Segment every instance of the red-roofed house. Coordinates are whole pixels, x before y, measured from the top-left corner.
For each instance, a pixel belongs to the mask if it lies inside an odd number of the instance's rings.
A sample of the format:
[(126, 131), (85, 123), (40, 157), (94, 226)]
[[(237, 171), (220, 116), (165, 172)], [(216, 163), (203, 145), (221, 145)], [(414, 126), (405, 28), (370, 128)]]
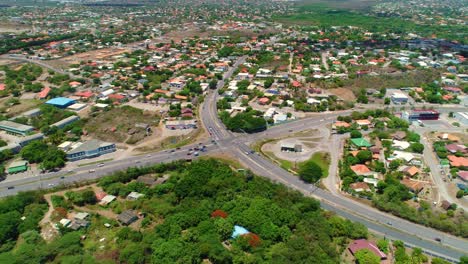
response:
[(47, 98), (47, 97), (51, 90), (51, 88), (47, 87), (45, 87), (42, 91), (37, 94), (37, 98), (39, 99), (43, 99)]
[(74, 88), (75, 88), (81, 85), (81, 83), (76, 81), (71, 81), (73, 82), (69, 82), (69, 85)]
[(93, 95), (94, 97), (94, 93), (90, 91), (79, 91), (81, 92), (77, 92), (76, 91), (75, 96), (79, 96), (77, 97), (88, 99), (92, 97)]
[(263, 98), (258, 99), (258, 103), (262, 105), (265, 105), (269, 103), (269, 99), (267, 97), (263, 97)]
[(292, 84), (293, 87), (297, 88), (301, 87), (301, 83), (297, 81), (293, 81)]
[(382, 260), (385, 260), (387, 257), (376, 245), (364, 239), (359, 239), (351, 242), (348, 248), (351, 253), (351, 254), (355, 255), (356, 252), (363, 249), (367, 249), (371, 251)]
[(0, 84), (0, 91), (2, 91), (6, 89), (6, 88), (5, 84)]
[(464, 157), (459, 157), (452, 155), (447, 156), (448, 160), (449, 159), (451, 167), (468, 167), (468, 159)]
[(108, 97), (110, 100), (115, 101), (121, 102), (125, 100), (127, 98), (123, 95), (119, 94), (112, 94), (108, 95)]
[(358, 175), (368, 175), (372, 173), (372, 171), (365, 165), (361, 164), (357, 164), (352, 166), (351, 165), (351, 169)]
[(458, 177), (465, 182), (468, 182), (468, 171), (461, 171), (457, 172)]

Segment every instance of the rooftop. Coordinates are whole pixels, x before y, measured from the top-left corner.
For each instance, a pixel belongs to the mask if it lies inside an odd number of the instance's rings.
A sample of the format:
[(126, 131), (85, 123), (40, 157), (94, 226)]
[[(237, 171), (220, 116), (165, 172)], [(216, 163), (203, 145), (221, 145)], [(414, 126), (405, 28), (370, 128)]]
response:
[(91, 139), (93, 140), (86, 141), (77, 147), (69, 151), (67, 154), (71, 154), (75, 153), (91, 151), (101, 147), (107, 146), (113, 143), (104, 142), (96, 139)]
[(21, 131), (28, 131), (33, 130), (33, 127), (31, 126), (25, 125), (18, 123), (6, 120), (2, 120), (4, 121), (0, 121), (0, 126), (12, 128)]

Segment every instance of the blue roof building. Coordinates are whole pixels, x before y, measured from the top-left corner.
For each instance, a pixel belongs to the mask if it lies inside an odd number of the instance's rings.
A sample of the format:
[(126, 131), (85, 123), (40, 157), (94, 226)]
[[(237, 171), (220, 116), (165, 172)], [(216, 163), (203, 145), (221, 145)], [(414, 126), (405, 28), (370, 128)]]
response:
[(71, 105), (75, 104), (76, 101), (75, 100), (64, 97), (58, 97), (47, 101), (46, 104), (47, 104), (55, 106), (59, 108), (65, 108)]
[(233, 238), (237, 238), (239, 236), (244, 235), (250, 233), (248, 230), (241, 226), (235, 225), (234, 228), (234, 230), (231, 237)]

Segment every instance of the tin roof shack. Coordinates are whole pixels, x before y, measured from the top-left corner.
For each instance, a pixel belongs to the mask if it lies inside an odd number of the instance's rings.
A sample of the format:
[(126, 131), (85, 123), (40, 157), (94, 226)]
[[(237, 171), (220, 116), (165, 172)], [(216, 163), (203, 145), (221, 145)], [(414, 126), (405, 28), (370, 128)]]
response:
[(135, 211), (133, 210), (128, 210), (123, 212), (117, 216), (118, 221), (122, 223), (124, 225), (129, 225), (139, 219)]

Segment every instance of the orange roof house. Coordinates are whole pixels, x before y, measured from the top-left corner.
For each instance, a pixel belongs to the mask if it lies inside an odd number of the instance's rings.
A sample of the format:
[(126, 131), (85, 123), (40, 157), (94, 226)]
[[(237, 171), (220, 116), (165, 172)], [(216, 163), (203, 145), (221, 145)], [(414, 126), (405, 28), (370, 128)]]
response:
[(454, 155), (450, 155), (446, 157), (449, 159), (451, 167), (468, 167), (468, 159), (464, 157), (458, 157)]
[(186, 96), (179, 95), (175, 95), (174, 98), (176, 99), (183, 100), (187, 100), (188, 97)]
[(69, 85), (72, 87), (76, 87), (81, 85), (81, 83), (76, 81), (71, 81), (73, 82), (69, 82)]
[(262, 105), (264, 105), (268, 103), (269, 101), (269, 99), (265, 97), (258, 99), (258, 103)]
[(346, 122), (340, 121), (336, 121), (333, 125), (334, 128), (342, 127), (346, 128), (350, 127), (350, 124)]
[(51, 90), (51, 88), (47, 87), (45, 87), (42, 91), (37, 94), (37, 98), (40, 99), (45, 99), (47, 97)]
[(5, 84), (0, 84), (0, 91), (2, 91), (6, 89), (6, 88)]
[(408, 167), (403, 170), (403, 172), (409, 176), (413, 177), (414, 176), (420, 172), (418, 168), (414, 166), (410, 166), (412, 167)]
[(424, 184), (423, 183), (419, 181), (415, 181), (410, 179), (404, 178), (406, 179), (401, 180), (401, 183), (407, 187), (408, 189), (414, 193), (418, 193), (424, 188)]
[(370, 191), (371, 190), (368, 184), (364, 182), (358, 182), (350, 184), (350, 188), (357, 192), (368, 191)]
[(366, 175), (372, 172), (371, 171), (366, 165), (361, 164), (358, 164), (351, 166), (351, 169), (358, 175)]

